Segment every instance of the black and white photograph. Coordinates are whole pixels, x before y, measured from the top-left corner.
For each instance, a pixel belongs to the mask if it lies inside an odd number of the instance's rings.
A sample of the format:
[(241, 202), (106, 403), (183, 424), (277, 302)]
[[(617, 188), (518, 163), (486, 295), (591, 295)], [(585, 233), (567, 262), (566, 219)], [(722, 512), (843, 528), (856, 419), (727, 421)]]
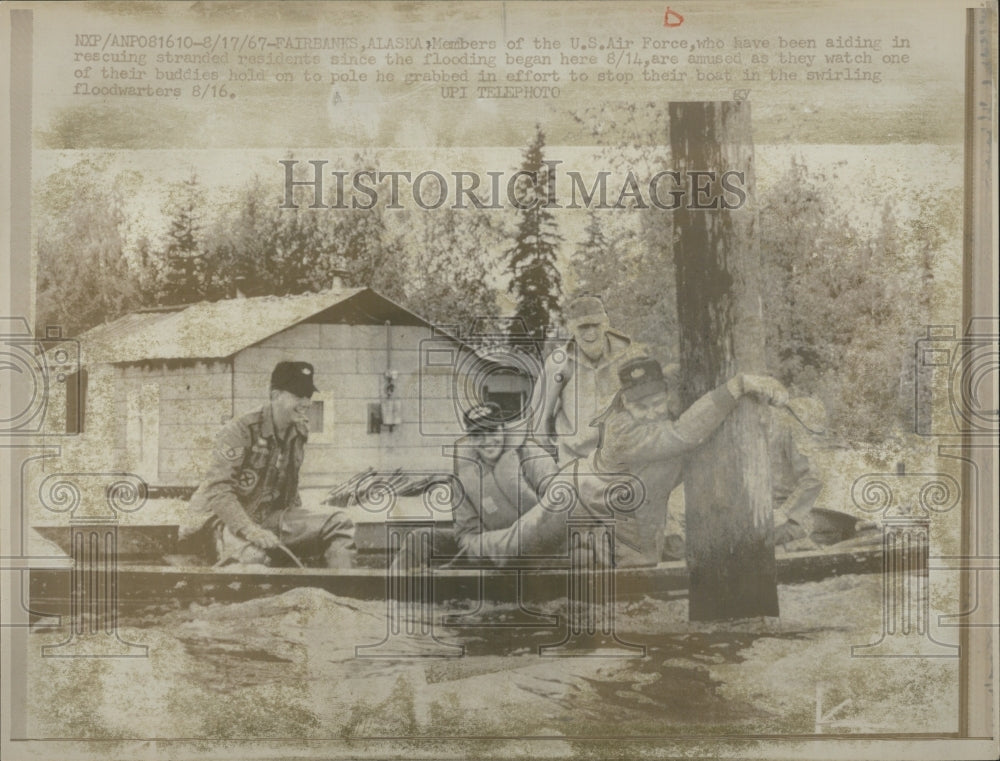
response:
[(716, 0), (677, 2), (95, 0), (91, 2), (4, 2), (0, 326), (0, 754), (5, 759), (991, 759), (1000, 754), (997, 490), (1000, 311), (997, 300), (997, 3)]

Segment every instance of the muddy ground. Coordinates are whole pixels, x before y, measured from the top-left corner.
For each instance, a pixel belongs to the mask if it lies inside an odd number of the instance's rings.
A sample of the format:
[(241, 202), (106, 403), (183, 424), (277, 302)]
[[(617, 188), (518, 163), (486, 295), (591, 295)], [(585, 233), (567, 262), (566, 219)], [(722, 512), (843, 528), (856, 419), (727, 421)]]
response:
[[(622, 642), (646, 648), (644, 657), (625, 657), (603, 649), (581, 657), (540, 657), (538, 647), (561, 641), (566, 635), (563, 605), (553, 603), (541, 612), (560, 615), (560, 625), (536, 628), (444, 627), (440, 617), (457, 611), (438, 608), (434, 634), (456, 657), (357, 657), (379, 651), (355, 649), (387, 639), (386, 603), (349, 600), (312, 588), (248, 602), (210, 605), (125, 621), (118, 632), (124, 640), (148, 646), (148, 658), (43, 658), (40, 646), (62, 642), (67, 632), (37, 630), (29, 636), (27, 728), (29, 737), (150, 738), (201, 738), (540, 737), (585, 738), (848, 733), (955, 732), (959, 666), (956, 658), (852, 658), (852, 646), (879, 641), (882, 629), (882, 578), (878, 575), (844, 577), (780, 588), (781, 618), (708, 624), (687, 623), (687, 600), (642, 600), (617, 605), (616, 632)], [(926, 637), (894, 638), (889, 643), (897, 655), (918, 654)], [(484, 611), (487, 623), (510, 622), (513, 609), (495, 605)], [(932, 634), (943, 641), (957, 641), (955, 633), (932, 625)], [(420, 654), (419, 639), (400, 637), (395, 642)], [(822, 720), (835, 723), (817, 725), (817, 698)]]

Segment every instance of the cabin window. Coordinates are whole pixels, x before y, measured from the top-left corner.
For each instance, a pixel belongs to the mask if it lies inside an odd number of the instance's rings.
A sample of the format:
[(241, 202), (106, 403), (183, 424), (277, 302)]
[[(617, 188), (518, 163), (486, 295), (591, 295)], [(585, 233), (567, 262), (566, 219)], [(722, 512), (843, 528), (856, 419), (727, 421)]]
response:
[(501, 409), (501, 413), (504, 420), (512, 420), (521, 418), (527, 411), (527, 395), (523, 392), (490, 392), (487, 387), (484, 394), (487, 401), (497, 404)]
[(79, 434), (84, 432), (88, 375), (86, 369), (82, 369), (67, 376), (65, 384), (66, 394), (66, 434)]
[(368, 403), (368, 434), (378, 434), (382, 432), (382, 408), (381, 403)]
[[(339, 442), (335, 437), (337, 433), (336, 426), (334, 396), (332, 392), (327, 390), (314, 393), (312, 403), (308, 411), (309, 429), (309, 441), (313, 444), (335, 445)], [(340, 431), (340, 438), (343, 439), (343, 431)]]

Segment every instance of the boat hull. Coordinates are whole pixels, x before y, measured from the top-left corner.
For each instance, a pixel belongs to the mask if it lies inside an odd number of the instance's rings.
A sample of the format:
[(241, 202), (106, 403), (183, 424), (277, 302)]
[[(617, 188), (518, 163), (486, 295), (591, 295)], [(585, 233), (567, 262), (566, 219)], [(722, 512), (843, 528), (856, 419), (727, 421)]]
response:
[[(404, 585), (391, 584), (390, 572), (385, 568), (327, 569), (168, 566), (160, 565), (122, 565), (112, 570), (118, 613), (124, 615), (165, 608), (186, 607), (192, 603), (234, 602), (284, 593), (302, 587), (321, 589), (341, 597), (366, 600), (384, 600), (427, 585), (436, 604), (466, 606), (480, 601), (542, 603), (568, 597), (570, 574), (567, 569), (520, 569), (435, 568), (428, 572), (410, 572)], [(841, 575), (879, 573), (883, 567), (882, 547), (869, 547), (837, 552), (819, 551), (783, 555), (777, 559), (778, 584), (803, 583)], [(655, 567), (617, 569), (613, 575), (616, 599), (672, 599), (687, 594), (688, 576), (684, 562), (664, 562)], [(35, 615), (68, 615), (71, 610), (72, 569), (32, 569), (29, 573), (29, 608)]]

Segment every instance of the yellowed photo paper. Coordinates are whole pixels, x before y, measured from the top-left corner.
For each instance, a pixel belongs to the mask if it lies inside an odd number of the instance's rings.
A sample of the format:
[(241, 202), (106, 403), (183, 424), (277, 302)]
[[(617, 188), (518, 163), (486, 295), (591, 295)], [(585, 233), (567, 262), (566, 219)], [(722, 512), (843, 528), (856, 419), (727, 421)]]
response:
[(996, 3), (749, 0), (643, 2), (5, 2), (0, 9), (3, 54), (0, 333), (0, 752), (5, 759), (536, 759), (996, 759), (998, 746), (997, 486), (998, 410)]

